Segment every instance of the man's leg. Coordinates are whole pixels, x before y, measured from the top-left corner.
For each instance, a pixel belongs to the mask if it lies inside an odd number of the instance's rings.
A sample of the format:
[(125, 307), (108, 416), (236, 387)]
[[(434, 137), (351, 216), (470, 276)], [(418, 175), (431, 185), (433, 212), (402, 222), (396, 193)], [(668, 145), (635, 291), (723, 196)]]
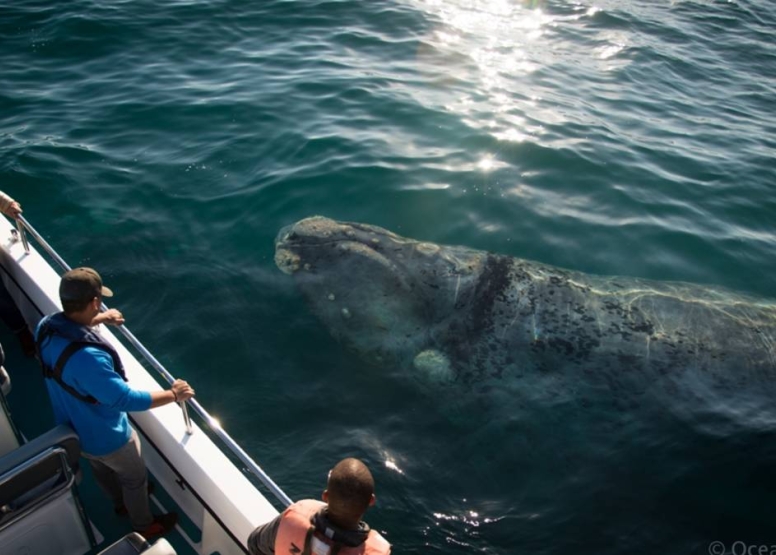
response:
[(122, 447), (107, 455), (99, 457), (86, 456), (90, 459), (95, 459), (115, 473), (116, 481), (120, 485), (122, 497), (134, 530), (143, 530), (149, 527), (154, 520), (150, 510), (147, 488), (147, 473), (144, 462), (141, 456), (139, 439), (134, 429), (129, 441)]
[(122, 491), (115, 472), (110, 467), (106, 465), (100, 460), (95, 458), (87, 457), (89, 463), (94, 477), (97, 483), (102, 490), (109, 498), (113, 502), (114, 509), (123, 505), (123, 498)]

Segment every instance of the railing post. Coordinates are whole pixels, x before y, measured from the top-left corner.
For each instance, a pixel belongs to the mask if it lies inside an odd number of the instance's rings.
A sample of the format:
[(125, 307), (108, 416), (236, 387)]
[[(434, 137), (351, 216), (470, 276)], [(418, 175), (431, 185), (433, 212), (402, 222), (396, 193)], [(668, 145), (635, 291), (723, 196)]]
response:
[(29, 244), (27, 239), (24, 226), (20, 220), (21, 216), (19, 216), (15, 221), (16, 227), (20, 236), (25, 253), (30, 254), (30, 249)]
[[(170, 385), (176, 380), (166, 369), (140, 342), (125, 325), (118, 325), (118, 329), (144, 358), (163, 376)], [(179, 404), (182, 410), (187, 435), (193, 435), (193, 429), (188, 412), (186, 401), (181, 401)], [(107, 311), (107, 307), (103, 304), (102, 309)]]

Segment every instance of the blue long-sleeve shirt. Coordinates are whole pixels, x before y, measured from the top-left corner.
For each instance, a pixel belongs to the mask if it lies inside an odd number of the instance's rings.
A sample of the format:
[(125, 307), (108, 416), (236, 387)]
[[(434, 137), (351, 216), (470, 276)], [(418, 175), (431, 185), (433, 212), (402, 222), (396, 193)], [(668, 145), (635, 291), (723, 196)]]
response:
[[(90, 404), (78, 399), (66, 391), (53, 379), (45, 379), (52, 405), (56, 424), (70, 424), (79, 435), (83, 452), (99, 457), (111, 453), (126, 444), (132, 434), (126, 412), (149, 410), (151, 403), (151, 396), (149, 392), (134, 390), (114, 371), (112, 357), (103, 350), (93, 347), (84, 347), (73, 354), (62, 371), (61, 379), (83, 395), (92, 395), (100, 404)], [(53, 335), (42, 347), (43, 362), (53, 367), (61, 353), (70, 342), (64, 338)]]

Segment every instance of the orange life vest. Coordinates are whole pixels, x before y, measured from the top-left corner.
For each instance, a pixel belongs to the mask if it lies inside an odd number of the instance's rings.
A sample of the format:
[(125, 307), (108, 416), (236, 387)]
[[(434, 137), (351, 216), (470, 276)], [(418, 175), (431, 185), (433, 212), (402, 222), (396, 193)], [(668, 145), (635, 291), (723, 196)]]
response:
[(302, 500), (291, 505), (283, 512), (275, 541), (275, 555), (316, 555), (314, 549), (314, 537), (331, 548), (331, 554), (344, 555), (390, 555), (390, 545), (376, 530), (370, 530), (365, 542), (356, 547), (352, 547), (340, 544), (338, 550), (330, 540), (321, 534), (314, 534), (315, 528), (312, 522), (312, 518), (319, 510), (325, 506), (323, 502), (311, 500)]

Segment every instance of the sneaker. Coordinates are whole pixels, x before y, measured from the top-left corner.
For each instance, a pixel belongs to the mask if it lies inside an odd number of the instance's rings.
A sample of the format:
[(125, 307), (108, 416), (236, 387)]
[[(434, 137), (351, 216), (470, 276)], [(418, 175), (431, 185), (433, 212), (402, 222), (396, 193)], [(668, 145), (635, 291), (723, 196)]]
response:
[[(114, 513), (119, 516), (123, 517), (128, 516), (128, 511), (125, 505), (123, 504), (114, 507)], [(147, 486), (147, 491), (149, 495), (153, 494), (155, 490), (155, 483), (149, 480)]]
[(163, 536), (172, 530), (177, 522), (178, 516), (176, 512), (172, 512), (159, 515), (155, 515), (154, 520), (150, 526), (144, 529), (135, 531), (145, 538), (149, 542), (153, 539)]

